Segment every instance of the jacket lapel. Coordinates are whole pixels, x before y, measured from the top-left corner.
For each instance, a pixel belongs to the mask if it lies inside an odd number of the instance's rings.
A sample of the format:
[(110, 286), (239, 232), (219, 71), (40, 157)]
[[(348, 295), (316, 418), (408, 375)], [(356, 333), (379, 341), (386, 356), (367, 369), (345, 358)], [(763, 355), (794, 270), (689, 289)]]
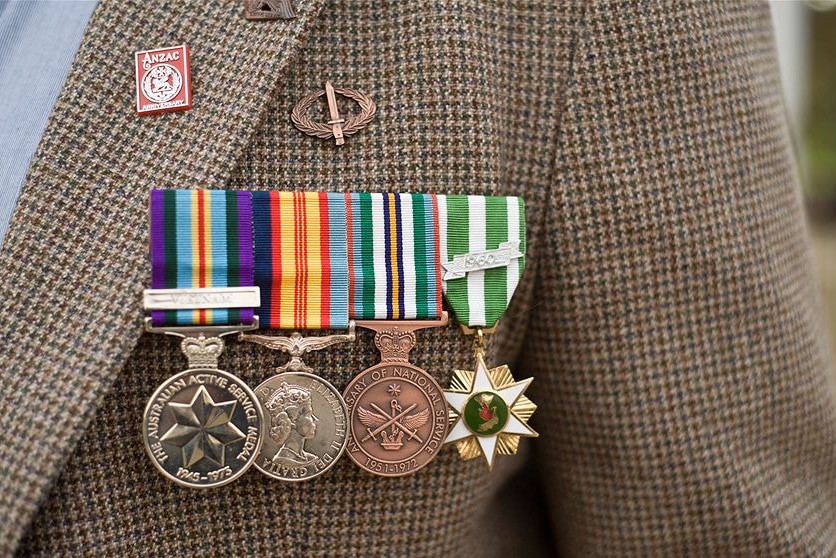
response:
[[(297, 0), (295, 20), (272, 22), (245, 21), (242, 2), (216, 0), (200, 2), (102, 2), (95, 12), (66, 83), (32, 163), (0, 256), (0, 376), (2, 380), (0, 426), (0, 548), (11, 550), (96, 409), (96, 402), (115, 379), (141, 331), (140, 294), (147, 280), (147, 204), (149, 190), (155, 187), (224, 187), (268, 101), (321, 8), (322, 0)], [(133, 51), (182, 44), (190, 44), (194, 101), (193, 110), (141, 118), (135, 115)], [(118, 448), (100, 448), (114, 453), (114, 467), (118, 467)]]

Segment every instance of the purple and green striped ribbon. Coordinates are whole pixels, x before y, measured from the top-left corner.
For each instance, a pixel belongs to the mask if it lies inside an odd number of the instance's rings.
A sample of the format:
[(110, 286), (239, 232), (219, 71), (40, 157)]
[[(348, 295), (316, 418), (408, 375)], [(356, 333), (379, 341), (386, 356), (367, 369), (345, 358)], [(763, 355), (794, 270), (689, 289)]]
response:
[[(519, 242), (519, 251), (525, 255), (525, 224), (523, 199), (515, 197), (472, 196), (448, 195), (438, 197), (442, 260), (446, 262), (452, 261), (456, 256), (496, 249), (504, 242)], [(523, 273), (525, 261), (524, 257), (511, 259), (507, 266), (470, 271), (460, 278), (444, 280), (444, 294), (458, 322), (472, 328), (479, 327), (492, 328), (505, 312)]]
[[(253, 286), (253, 253), (251, 196), (250, 192), (190, 190), (152, 190), (150, 203), (151, 235), (152, 289)], [(151, 317), (153, 326), (171, 326), (249, 324), (253, 321), (254, 309), (203, 309), (191, 310), (153, 311)]]
[(349, 302), (351, 318), (402, 320), (439, 318), (442, 311), (442, 295), (437, 200), (437, 196), (426, 194), (369, 193), (345, 194), (348, 213)]

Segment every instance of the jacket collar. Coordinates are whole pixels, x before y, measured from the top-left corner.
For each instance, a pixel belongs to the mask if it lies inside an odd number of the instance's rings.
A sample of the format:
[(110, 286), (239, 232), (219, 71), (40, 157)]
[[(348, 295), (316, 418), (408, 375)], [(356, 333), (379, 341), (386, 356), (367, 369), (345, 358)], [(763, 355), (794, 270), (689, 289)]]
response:
[[(117, 376), (141, 332), (140, 295), (149, 278), (147, 259), (147, 196), (152, 187), (224, 187), (266, 105), (322, 7), (323, 0), (295, 0), (297, 19), (257, 23), (243, 19), (243, 3), (218, 0), (208, 2), (102, 2), (96, 10), (27, 176), (0, 255), (0, 376), (5, 386), (0, 392), (0, 433), (0, 549), (11, 551), (95, 412), (98, 401)], [(134, 51), (183, 44), (190, 44), (194, 103), (191, 111), (139, 117), (134, 112)]]

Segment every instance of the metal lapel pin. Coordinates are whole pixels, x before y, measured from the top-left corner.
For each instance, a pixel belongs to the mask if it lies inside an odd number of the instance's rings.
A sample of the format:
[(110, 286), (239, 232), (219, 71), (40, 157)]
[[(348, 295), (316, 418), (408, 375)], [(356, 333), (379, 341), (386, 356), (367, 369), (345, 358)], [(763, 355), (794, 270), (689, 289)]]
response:
[[(359, 91), (346, 88), (334, 88), (330, 82), (326, 82), (325, 89), (314, 92), (300, 100), (294, 108), (291, 114), (291, 118), (295, 126), (305, 134), (324, 139), (334, 137), (338, 146), (345, 143), (344, 137), (355, 133), (362, 129), (373, 120), (377, 108), (371, 97)], [(312, 104), (324, 94), (327, 98), (330, 116), (330, 120), (326, 123), (319, 123), (311, 121), (307, 113)], [(347, 119), (341, 117), (337, 108), (336, 93), (349, 98), (357, 102), (361, 108), (360, 113)]]

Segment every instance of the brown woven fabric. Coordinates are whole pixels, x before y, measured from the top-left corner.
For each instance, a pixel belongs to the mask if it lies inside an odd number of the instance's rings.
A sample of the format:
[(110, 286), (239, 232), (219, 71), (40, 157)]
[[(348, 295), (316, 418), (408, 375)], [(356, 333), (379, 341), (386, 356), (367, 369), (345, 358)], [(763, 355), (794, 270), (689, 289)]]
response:
[[(836, 552), (835, 412), (783, 118), (766, 5), (713, 3), (397, 2), (294, 2), (299, 18), (290, 22), (246, 23), (239, 3), (217, 0), (195, 6), (124, 3), (100, 5), (36, 159), (0, 260), (4, 377), (0, 490), (1, 548), (36, 555), (279, 554), (293, 556), (441, 556), (453, 553), (547, 555), (558, 549), (575, 556), (827, 556)], [(222, 489), (199, 493), (177, 488), (154, 472), (140, 446), (139, 413), (155, 385), (184, 366), (172, 339), (139, 335), (139, 292), (147, 281), (145, 207), (150, 186), (521, 194), (527, 199), (530, 266), (508, 316), (492, 342), (489, 360), (513, 362), (518, 376), (535, 375), (532, 396), (541, 404), (534, 423), (543, 435), (488, 476), (480, 462), (460, 463), (452, 447), (412, 478), (384, 479), (363, 474), (346, 459), (317, 481), (284, 485), (253, 472)], [(132, 116), (130, 51), (187, 41), (192, 45), (195, 100), (193, 111), (140, 119)], [(373, 94), (379, 110), (375, 121), (340, 147), (299, 134), (288, 121), (292, 105), (326, 79)], [(471, 365), (468, 341), (454, 326), (422, 332), (412, 358), (446, 384), (451, 368)], [(368, 333), (356, 342), (305, 359), (338, 386), (376, 360)], [(284, 358), (259, 347), (230, 343), (221, 365), (255, 384)], [(126, 54), (113, 70), (112, 53)]]

